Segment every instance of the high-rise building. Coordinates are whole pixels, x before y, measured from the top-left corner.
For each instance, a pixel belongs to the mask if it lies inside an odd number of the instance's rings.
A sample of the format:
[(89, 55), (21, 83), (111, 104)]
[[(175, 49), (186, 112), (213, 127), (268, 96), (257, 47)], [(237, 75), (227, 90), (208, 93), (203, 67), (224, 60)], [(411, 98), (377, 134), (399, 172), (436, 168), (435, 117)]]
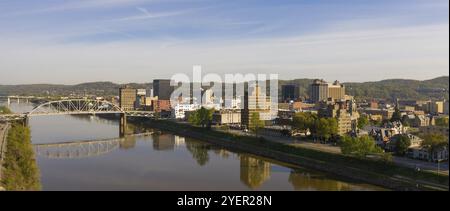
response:
[(126, 111), (133, 110), (135, 109), (135, 105), (137, 94), (137, 90), (132, 88), (128, 86), (126, 86), (119, 89), (119, 98), (120, 96), (119, 104), (121, 109)]
[(171, 86), (170, 83), (172, 81), (168, 80), (164, 80), (160, 79), (158, 80), (154, 80), (153, 83), (153, 88), (154, 96), (157, 96), (159, 100), (170, 100), (172, 92), (174, 91), (174, 87)]
[(311, 94), (310, 98), (313, 103), (316, 103), (324, 101), (330, 98), (337, 100), (345, 99), (345, 86), (338, 81), (336, 81), (333, 83), (328, 83), (323, 80), (314, 80), (313, 84), (311, 84)]
[(317, 103), (322, 101), (327, 100), (328, 96), (328, 83), (322, 80), (314, 80), (313, 84), (311, 86), (311, 90), (310, 99), (313, 103)]
[(345, 98), (345, 86), (338, 81), (333, 82), (335, 83), (329, 84), (328, 85), (328, 98), (331, 98), (336, 100), (340, 100)]
[(252, 88), (251, 94), (249, 94), (248, 83), (244, 87), (245, 91), (244, 98), (244, 107), (241, 112), (241, 124), (247, 127), (251, 126), (250, 125), (250, 120), (251, 114), (255, 112), (259, 114), (260, 120), (268, 122), (276, 118), (278, 114), (276, 110), (271, 108), (275, 105), (273, 105), (271, 96), (267, 96), (266, 90), (262, 90), (260, 86), (256, 85)]
[(137, 89), (136, 93), (136, 97), (135, 108), (143, 108), (145, 106), (146, 102), (146, 89)]
[(330, 104), (324, 103), (322, 103), (322, 107), (319, 111), (319, 116), (325, 118), (334, 118), (337, 120), (338, 126), (338, 135), (339, 135), (343, 136), (356, 129), (356, 120), (352, 120), (352, 118), (351, 109), (349, 112), (345, 106), (345, 102), (339, 102)]
[(432, 114), (440, 114), (444, 113), (444, 101), (432, 101), (428, 103), (428, 112)]
[(295, 101), (299, 99), (300, 95), (300, 89), (298, 85), (282, 85), (281, 90), (282, 88), (282, 102), (284, 102)]

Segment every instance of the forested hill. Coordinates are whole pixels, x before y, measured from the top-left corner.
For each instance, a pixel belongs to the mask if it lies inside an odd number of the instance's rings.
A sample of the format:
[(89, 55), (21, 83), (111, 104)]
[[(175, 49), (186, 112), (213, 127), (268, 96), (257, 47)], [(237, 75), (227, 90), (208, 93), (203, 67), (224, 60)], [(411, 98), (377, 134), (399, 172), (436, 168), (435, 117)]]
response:
[[(0, 96), (12, 95), (45, 96), (51, 95), (54, 96), (67, 96), (72, 94), (77, 95), (82, 95), (86, 94), (89, 95), (110, 96), (114, 96), (118, 95), (118, 90), (121, 86), (126, 85), (117, 84), (110, 82), (94, 82), (90, 83), (86, 83), (75, 85), (63, 85), (43, 84), (21, 85), (0, 85)], [(147, 88), (152, 86), (148, 83), (144, 84), (140, 84), (133, 83), (127, 84), (135, 88)]]
[[(370, 99), (374, 98), (393, 99), (397, 98), (404, 99), (420, 99), (424, 100), (431, 99), (449, 99), (449, 76), (444, 76), (438, 78), (422, 81), (415, 80), (395, 79), (386, 80), (374, 82), (354, 83), (345, 83), (347, 94), (352, 95), (359, 99)], [(104, 96), (113, 96), (118, 95), (118, 88), (126, 84), (118, 84), (110, 82), (93, 82), (74, 85), (57, 85), (47, 84), (25, 85), (0, 85), (0, 96), (11, 95), (24, 95), (45, 96), (50, 95), (67, 96), (71, 94), (81, 95), (86, 94)], [(284, 84), (298, 84), (300, 88), (300, 95), (307, 98), (309, 94), (309, 86), (314, 79), (296, 79), (294, 80), (280, 80), (280, 86)], [(151, 83), (138, 84), (127, 84), (135, 88), (151, 88)]]
[(386, 80), (376, 82), (354, 83), (346, 83), (347, 90), (347, 94), (355, 96), (359, 98), (376, 98), (393, 99), (397, 98), (404, 99), (420, 99), (424, 100), (431, 99), (449, 99), (449, 77), (447, 76), (437, 78), (423, 81), (411, 80), (398, 79)]

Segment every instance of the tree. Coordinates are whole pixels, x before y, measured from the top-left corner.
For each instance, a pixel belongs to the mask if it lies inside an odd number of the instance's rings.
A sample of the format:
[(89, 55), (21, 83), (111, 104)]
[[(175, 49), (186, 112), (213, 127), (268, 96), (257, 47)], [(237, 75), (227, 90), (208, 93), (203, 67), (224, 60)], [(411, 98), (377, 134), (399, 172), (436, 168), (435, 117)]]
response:
[(259, 113), (255, 112), (251, 113), (249, 128), (249, 129), (255, 133), (255, 136), (258, 136), (258, 133), (259, 129), (264, 127), (265, 126), (264, 121), (260, 120), (260, 116)]
[(328, 124), (329, 128), (328, 130), (331, 136), (337, 135), (338, 133), (338, 123), (337, 119), (333, 118), (328, 118)]
[(411, 142), (410, 138), (406, 135), (399, 135), (395, 136), (395, 148), (396, 154), (404, 156), (406, 153), (411, 144)]
[(366, 155), (375, 154), (383, 155), (383, 150), (377, 146), (376, 147), (375, 140), (369, 136), (365, 135), (367, 136), (357, 137), (344, 136), (340, 142), (340, 146), (341, 150), (344, 155), (349, 155), (354, 156), (360, 158), (365, 158), (368, 156)]
[(449, 143), (447, 138), (444, 135), (440, 134), (430, 134), (421, 135), (424, 140), (421, 144), (421, 146), (428, 149), (429, 150), (429, 154), (433, 154), (440, 149), (446, 147), (448, 148)]
[(4, 106), (0, 106), (0, 115), (5, 114), (12, 114), (12, 111), (8, 108)]
[(435, 121), (436, 126), (447, 127), (448, 129), (449, 125), (449, 117), (447, 116), (445, 117), (437, 118)]
[(317, 119), (314, 124), (315, 130), (315, 136), (320, 138), (326, 141), (328, 141), (332, 136), (337, 134), (338, 130), (338, 124), (336, 119), (334, 118), (319, 118), (321, 119)]
[(211, 124), (214, 111), (214, 109), (207, 109), (203, 107), (198, 110), (194, 112), (193, 113), (193, 114), (189, 116), (189, 122), (197, 126), (201, 126), (203, 128), (207, 127), (205, 126), (210, 126), (210, 124)]
[(395, 110), (390, 120), (390, 122), (400, 121), (402, 120), (402, 116), (400, 111), (397, 105), (395, 108)]
[(191, 153), (193, 157), (200, 166), (202, 166), (206, 165), (209, 161), (209, 156), (208, 152), (210, 148), (210, 145), (201, 143), (200, 142), (190, 141), (186, 141), (186, 149)]
[(362, 116), (358, 118), (357, 127), (360, 129), (362, 129), (369, 124), (369, 120), (366, 116)]
[(312, 127), (314, 123), (314, 120), (317, 118), (315, 114), (303, 112), (299, 112), (301, 113), (296, 113), (294, 117), (293, 116), (292, 126), (293, 128), (305, 133), (306, 135), (306, 131)]

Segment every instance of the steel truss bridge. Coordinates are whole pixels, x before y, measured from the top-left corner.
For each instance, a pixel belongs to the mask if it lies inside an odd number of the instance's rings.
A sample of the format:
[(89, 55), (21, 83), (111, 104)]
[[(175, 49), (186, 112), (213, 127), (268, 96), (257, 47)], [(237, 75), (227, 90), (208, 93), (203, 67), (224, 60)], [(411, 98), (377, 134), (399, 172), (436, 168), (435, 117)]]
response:
[(122, 138), (105, 139), (84, 141), (77, 141), (56, 143), (38, 144), (33, 144), (36, 155), (52, 159), (71, 159), (84, 158), (103, 155), (111, 152), (119, 148), (121, 143), (127, 141), (128, 137), (129, 138), (140, 136), (148, 136), (154, 133), (150, 132), (148, 133), (144, 133), (132, 135)]
[(154, 118), (154, 112), (146, 111), (125, 111), (116, 105), (107, 101), (84, 99), (67, 99), (69, 100), (50, 101), (37, 106), (31, 111), (26, 113), (20, 114), (0, 115), (0, 121), (10, 121), (21, 120), (25, 119), (29, 117), (38, 116), (61, 115), (78, 115), (89, 114), (93, 115), (98, 114), (122, 114), (126, 116), (137, 117), (141, 117)]

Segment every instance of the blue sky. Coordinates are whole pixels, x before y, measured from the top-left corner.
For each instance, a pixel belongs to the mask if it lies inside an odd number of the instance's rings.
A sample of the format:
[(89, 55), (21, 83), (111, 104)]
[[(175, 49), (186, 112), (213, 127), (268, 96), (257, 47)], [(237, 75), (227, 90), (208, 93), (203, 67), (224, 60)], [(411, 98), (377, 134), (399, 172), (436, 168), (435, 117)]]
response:
[(154, 78), (170, 78), (173, 74), (181, 72), (190, 74), (193, 65), (202, 65), (205, 72), (223, 73), (279, 73), (281, 79), (296, 78), (323, 78), (327, 80), (356, 81), (370, 81), (392, 78), (426, 79), (448, 74), (449, 59), (449, 6), (447, 0), (270, 0), (49, 0), (0, 0), (0, 84), (43, 83), (62, 83), (71, 84), (90, 81), (139, 82), (150, 81)]

